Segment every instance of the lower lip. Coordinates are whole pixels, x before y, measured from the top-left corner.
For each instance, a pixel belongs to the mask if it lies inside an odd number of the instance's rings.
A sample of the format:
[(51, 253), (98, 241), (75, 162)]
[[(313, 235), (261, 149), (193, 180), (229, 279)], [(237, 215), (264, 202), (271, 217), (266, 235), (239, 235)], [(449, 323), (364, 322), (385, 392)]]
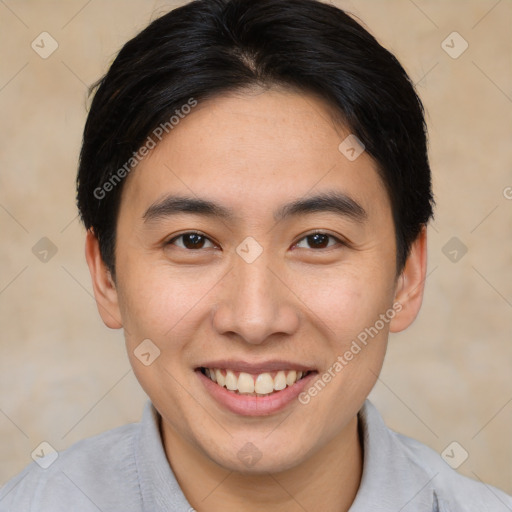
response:
[(222, 405), (227, 409), (236, 414), (247, 416), (266, 416), (280, 411), (284, 409), (293, 401), (294, 401), (303, 390), (315, 376), (318, 372), (312, 372), (292, 385), (287, 387), (268, 396), (257, 397), (240, 394), (230, 391), (214, 382), (199, 370), (195, 370), (208, 392)]

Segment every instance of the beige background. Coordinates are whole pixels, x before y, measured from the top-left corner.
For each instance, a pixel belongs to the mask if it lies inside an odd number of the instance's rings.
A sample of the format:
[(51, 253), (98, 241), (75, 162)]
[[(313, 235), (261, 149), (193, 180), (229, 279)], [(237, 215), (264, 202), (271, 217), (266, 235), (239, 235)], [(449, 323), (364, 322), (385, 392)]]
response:
[[(334, 2), (360, 17), (385, 46), (395, 52), (417, 85), (428, 112), (437, 212), (429, 233), (429, 273), (423, 310), (415, 324), (406, 332), (392, 337), (384, 370), (371, 396), (391, 427), (422, 441), (440, 452), (455, 439), (470, 455), (458, 471), (512, 492), (512, 199), (512, 154), (512, 71), (512, 1), (356, 0)], [(0, 0), (0, 219), (2, 247), (0, 254), (0, 484), (29, 464), (31, 451), (44, 439), (60, 451), (79, 439), (139, 419), (145, 398), (128, 364), (121, 332), (106, 329), (98, 317), (83, 253), (84, 231), (76, 217), (74, 184), (81, 134), (86, 114), (86, 87), (103, 74), (121, 45), (159, 14), (177, 4), (142, 1), (94, 0), (52, 1)], [(42, 31), (48, 31), (60, 46), (48, 59), (42, 59), (30, 46)], [(440, 45), (455, 30), (470, 44), (467, 50), (455, 60)], [(59, 251), (44, 264), (31, 251), (42, 237), (48, 237)], [(469, 250), (458, 262), (452, 262), (442, 250), (454, 235)], [(460, 40), (453, 41), (454, 49), (461, 49)]]

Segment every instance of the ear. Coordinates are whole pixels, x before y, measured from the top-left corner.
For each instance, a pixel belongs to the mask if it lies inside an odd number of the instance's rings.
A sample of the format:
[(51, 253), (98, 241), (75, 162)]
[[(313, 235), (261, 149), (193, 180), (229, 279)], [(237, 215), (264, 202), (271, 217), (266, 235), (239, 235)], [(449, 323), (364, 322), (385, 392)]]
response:
[(404, 268), (398, 279), (395, 295), (395, 303), (401, 304), (401, 309), (396, 309), (397, 313), (390, 323), (390, 332), (399, 332), (410, 326), (417, 316), (422, 304), (427, 263), (427, 229), (424, 225), (421, 231), (417, 238), (413, 243)]
[(111, 275), (104, 262), (100, 253), (99, 242), (91, 228), (86, 233), (85, 255), (91, 276), (94, 293), (99, 313), (104, 323), (110, 328), (117, 329), (122, 327), (121, 317), (119, 308), (117, 290)]

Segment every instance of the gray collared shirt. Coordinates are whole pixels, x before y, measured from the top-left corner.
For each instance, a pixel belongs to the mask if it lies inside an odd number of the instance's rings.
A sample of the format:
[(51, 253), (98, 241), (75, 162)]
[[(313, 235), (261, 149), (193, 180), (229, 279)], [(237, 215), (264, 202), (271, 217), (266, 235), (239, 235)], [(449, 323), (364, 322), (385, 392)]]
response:
[[(140, 423), (126, 425), (79, 442), (59, 454), (58, 458), (45, 470), (36, 461), (7, 483), (0, 491), (0, 512), (67, 512), (71, 509), (78, 512), (190, 512), (194, 510), (188, 502), (177, 482), (164, 452), (159, 427), (159, 415), (152, 404), (148, 401)], [(512, 497), (495, 488), (459, 475), (434, 451), (419, 442), (394, 432), (387, 428), (375, 407), (367, 400), (358, 415), (364, 442), (364, 464), (361, 485), (349, 512), (512, 512)]]

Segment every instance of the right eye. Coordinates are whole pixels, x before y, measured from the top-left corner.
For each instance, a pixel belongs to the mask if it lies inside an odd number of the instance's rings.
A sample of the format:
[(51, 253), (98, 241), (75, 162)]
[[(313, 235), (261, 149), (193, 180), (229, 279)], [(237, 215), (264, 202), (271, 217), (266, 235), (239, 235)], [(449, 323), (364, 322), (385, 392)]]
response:
[[(212, 248), (216, 246), (212, 243), (210, 239), (201, 233), (197, 232), (187, 232), (179, 235), (166, 242), (166, 246), (169, 245), (175, 245), (183, 249), (190, 250), (194, 250), (203, 249), (206, 242), (210, 243)], [(181, 239), (182, 240), (181, 244), (175, 242)]]

